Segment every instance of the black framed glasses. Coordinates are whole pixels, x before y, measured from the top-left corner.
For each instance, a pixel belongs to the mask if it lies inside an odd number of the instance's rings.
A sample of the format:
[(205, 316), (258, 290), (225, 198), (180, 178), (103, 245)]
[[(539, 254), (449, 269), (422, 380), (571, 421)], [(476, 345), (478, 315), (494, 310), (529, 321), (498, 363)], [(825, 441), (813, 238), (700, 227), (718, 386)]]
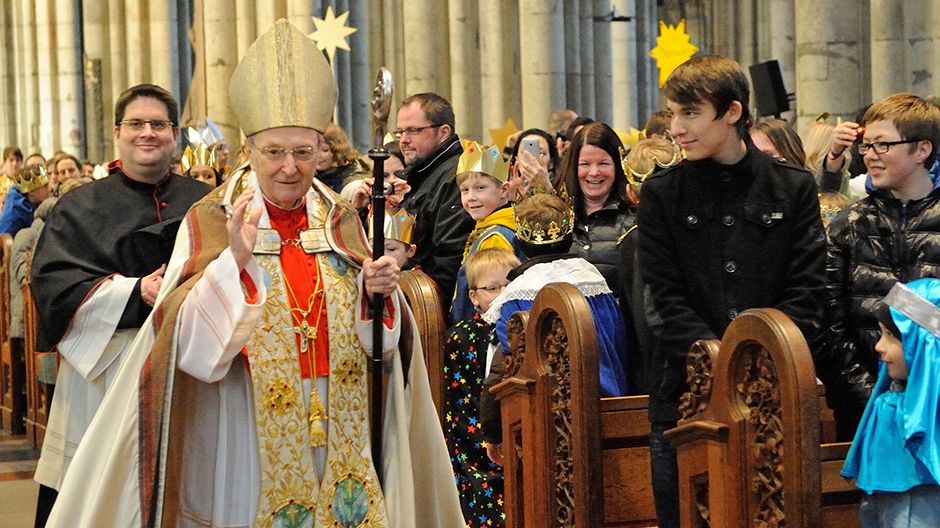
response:
[(419, 134), (425, 130), (431, 128), (437, 128), (442, 126), (445, 124), (433, 124), (425, 126), (417, 127), (410, 127), (403, 129), (396, 129), (391, 132), (393, 136), (396, 140), (400, 140), (403, 136), (407, 135), (413, 137)]
[(921, 139), (907, 139), (909, 140), (887, 141), (881, 141), (870, 143), (860, 143), (857, 145), (857, 149), (860, 154), (864, 156), (871, 150), (876, 154), (884, 154), (888, 152), (891, 146), (897, 145), (915, 143), (923, 140)]
[(143, 130), (146, 125), (149, 125), (154, 132), (162, 132), (176, 125), (172, 121), (164, 120), (149, 120), (129, 119), (120, 121), (117, 125), (124, 126), (133, 131), (138, 132)]

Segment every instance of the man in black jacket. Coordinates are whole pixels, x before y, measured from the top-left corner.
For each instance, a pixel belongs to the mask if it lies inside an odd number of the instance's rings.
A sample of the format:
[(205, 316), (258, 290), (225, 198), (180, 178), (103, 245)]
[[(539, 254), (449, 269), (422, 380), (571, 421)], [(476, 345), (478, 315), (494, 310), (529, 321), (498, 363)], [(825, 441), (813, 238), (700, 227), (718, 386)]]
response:
[(879, 337), (876, 307), (896, 282), (928, 277), (940, 277), (940, 193), (928, 170), (934, 163), (940, 138), (940, 108), (913, 94), (899, 92), (873, 104), (863, 116), (862, 141), (857, 147), (869, 170), (868, 196), (843, 211), (830, 223), (824, 329), (814, 353), (817, 375), (827, 387), (827, 401), (834, 411), (838, 440), (851, 442), (878, 372), (878, 356), (873, 347)]
[(456, 166), (463, 150), (455, 130), (454, 112), (448, 101), (435, 93), (418, 93), (410, 96), (403, 101), (397, 115), (397, 129), (393, 132), (399, 142), (407, 166), (405, 176), (411, 188), (401, 205), (416, 218), (413, 241), (417, 248), (413, 261), (438, 284), (446, 314), (453, 298), (455, 283), (466, 240), (475, 223), (461, 205), (459, 188), (456, 182)]
[(825, 243), (813, 176), (803, 169), (775, 159), (757, 150), (747, 137), (750, 125), (748, 80), (740, 66), (732, 60), (717, 56), (700, 56), (677, 67), (663, 87), (672, 113), (671, 132), (686, 154), (685, 161), (645, 180), (638, 215), (638, 250), (642, 277), (648, 286), (654, 317), (650, 317), (654, 354), (650, 408), (651, 434), (650, 445), (654, 497), (660, 527), (678, 527), (678, 474), (675, 449), (664, 440), (663, 432), (675, 426), (679, 417), (677, 400), (686, 389), (685, 364), (689, 348), (696, 340), (720, 338), (731, 321), (745, 308), (774, 307), (789, 315), (810, 342), (817, 333), (821, 306), (815, 297), (824, 285)]

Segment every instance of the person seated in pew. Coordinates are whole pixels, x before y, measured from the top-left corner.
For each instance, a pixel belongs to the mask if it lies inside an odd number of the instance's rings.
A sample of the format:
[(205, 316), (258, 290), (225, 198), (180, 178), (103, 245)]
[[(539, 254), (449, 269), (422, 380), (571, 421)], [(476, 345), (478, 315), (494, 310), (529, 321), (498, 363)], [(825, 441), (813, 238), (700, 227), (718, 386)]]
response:
[(940, 384), (940, 279), (920, 279), (906, 284), (896, 283), (875, 312), (881, 334), (874, 348), (880, 356), (878, 378), (866, 407), (841, 473), (845, 478), (856, 479), (856, 486), (865, 492), (859, 510), (860, 528), (923, 528), (940, 526)]
[(506, 516), (503, 509), (503, 471), (486, 456), (487, 445), (479, 418), (480, 393), (483, 387), (484, 367), (488, 349), (495, 344), (494, 325), (483, 320), (482, 315), (509, 283), (507, 277), (511, 270), (519, 266), (520, 261), (513, 251), (502, 248), (480, 249), (468, 257), (464, 264), (470, 299), (475, 309), (467, 318), (454, 324), (448, 332), (443, 350), (444, 364), (443, 374), (445, 383), (441, 412), (445, 415), (444, 431), (458, 488), (463, 513), (470, 526), (502, 527)]
[(572, 284), (584, 295), (591, 309), (597, 334), (599, 367), (599, 392), (602, 397), (623, 396), (629, 394), (626, 373), (627, 342), (624, 321), (613, 294), (599, 270), (592, 264), (582, 258), (567, 252), (571, 249), (574, 214), (569, 205), (556, 195), (535, 194), (515, 206), (516, 228), (516, 239), (529, 259), (509, 273), (510, 284), (494, 300), (484, 315), (484, 320), (495, 325), (498, 346), (487, 353), (486, 376), (481, 403), (481, 416), (488, 453), (494, 462), (502, 464), (499, 406), (489, 389), (502, 379), (502, 359), (509, 349), (506, 323), (514, 312), (530, 310), (537, 293), (547, 284), (561, 282)]

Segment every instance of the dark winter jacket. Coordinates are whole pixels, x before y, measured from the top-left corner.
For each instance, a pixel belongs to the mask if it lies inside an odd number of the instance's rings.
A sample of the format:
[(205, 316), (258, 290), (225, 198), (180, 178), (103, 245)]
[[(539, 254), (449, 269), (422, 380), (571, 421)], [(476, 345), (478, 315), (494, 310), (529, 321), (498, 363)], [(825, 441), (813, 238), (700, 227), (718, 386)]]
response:
[(650, 420), (656, 422), (672, 422), (678, 418), (678, 399), (686, 389), (685, 363), (689, 349), (695, 340), (720, 338), (731, 321), (747, 308), (774, 307), (789, 315), (811, 343), (818, 331), (821, 312), (820, 294), (824, 284), (825, 243), (814, 177), (803, 169), (768, 156), (749, 144), (745, 157), (733, 166), (720, 165), (712, 160), (686, 161), (648, 178), (643, 185), (637, 221), (640, 271), (648, 289), (655, 316), (650, 319), (654, 336)]

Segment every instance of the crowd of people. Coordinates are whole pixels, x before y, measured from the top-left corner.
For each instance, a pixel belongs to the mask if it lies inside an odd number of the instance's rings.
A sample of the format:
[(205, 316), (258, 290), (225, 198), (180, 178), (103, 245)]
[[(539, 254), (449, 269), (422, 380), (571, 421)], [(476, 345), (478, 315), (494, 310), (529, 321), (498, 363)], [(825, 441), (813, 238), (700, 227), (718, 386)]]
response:
[[(545, 129), (531, 128), (511, 137), (509, 145), (488, 145), (457, 137), (454, 109), (439, 93), (416, 93), (403, 99), (387, 139), (385, 255), (373, 261), (364, 241), (371, 238), (372, 167), (331, 119), (338, 90), (328, 65), (314, 45), (284, 20), (251, 46), (232, 76), (229, 98), (246, 139), (233, 160), (211, 122), (188, 130), (181, 154), (178, 104), (170, 93), (154, 84), (130, 87), (116, 103), (113, 134), (119, 157), (104, 168), (60, 152), (48, 161), (10, 146), (3, 154), (1, 231), (16, 235), (11, 266), (12, 292), (30, 275), (39, 315), (37, 349), (60, 354), (59, 370), (49, 361), (43, 379), (56, 385), (36, 480), (41, 484), (36, 525), (302, 526), (503, 526), (502, 451), (498, 404), (486, 389), (500, 379), (502, 358), (510, 353), (505, 323), (551, 281), (573, 283), (588, 301), (598, 334), (600, 394), (650, 394), (652, 488), (659, 525), (678, 527), (677, 454), (663, 434), (676, 425), (688, 351), (695, 340), (719, 338), (739, 313), (753, 307), (775, 307), (791, 317), (808, 341), (842, 440), (857, 440), (844, 470), (865, 491), (864, 526), (908, 526), (874, 520), (907, 512), (940, 524), (937, 355), (940, 260), (940, 210), (936, 163), (940, 134), (940, 111), (932, 102), (905, 92), (876, 101), (854, 121), (813, 123), (799, 134), (783, 119), (752, 122), (748, 79), (736, 61), (703, 55), (678, 66), (663, 87), (667, 107), (651, 116), (640, 142), (626, 146), (613, 128), (567, 109), (556, 111)], [(433, 278), (452, 326), (446, 336), (443, 372), (426, 372), (413, 319), (397, 285), (402, 270), (415, 268)], [(369, 354), (382, 354), (389, 374), (381, 461), (371, 456), (365, 363)], [(373, 350), (370, 317), (374, 293), (385, 298), (382, 350)], [(870, 470), (876, 455), (890, 452), (909, 464), (886, 478)], [(429, 377), (445, 384), (440, 423), (429, 395)], [(22, 340), (22, 300), (13, 299), (12, 337)], [(898, 284), (926, 278), (899, 292)], [(307, 92), (301, 101), (281, 95)]]

